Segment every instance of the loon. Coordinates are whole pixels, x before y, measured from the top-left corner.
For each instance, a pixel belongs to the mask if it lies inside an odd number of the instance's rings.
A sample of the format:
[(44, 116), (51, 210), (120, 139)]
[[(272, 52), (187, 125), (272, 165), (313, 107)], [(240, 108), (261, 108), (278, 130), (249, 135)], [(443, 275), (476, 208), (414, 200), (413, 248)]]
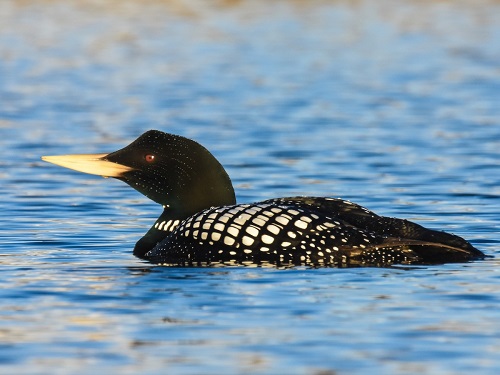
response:
[(155, 264), (171, 266), (267, 266), (285, 268), (298, 266), (321, 267), (389, 266), (397, 264), (406, 265), (426, 265), (468, 261), (485, 258), (484, 254), (462, 238), (449, 233), (428, 229), (408, 220), (379, 216), (363, 207), (346, 200), (322, 197), (295, 197), (277, 198), (249, 204), (237, 204), (231, 180), (222, 165), (206, 148), (191, 139), (150, 129), (129, 145), (117, 151), (105, 154), (84, 154), (41, 157), (45, 161), (81, 172), (115, 178), (123, 181), (147, 197), (163, 206), (163, 212), (151, 228), (136, 244), (133, 252), (135, 256)]

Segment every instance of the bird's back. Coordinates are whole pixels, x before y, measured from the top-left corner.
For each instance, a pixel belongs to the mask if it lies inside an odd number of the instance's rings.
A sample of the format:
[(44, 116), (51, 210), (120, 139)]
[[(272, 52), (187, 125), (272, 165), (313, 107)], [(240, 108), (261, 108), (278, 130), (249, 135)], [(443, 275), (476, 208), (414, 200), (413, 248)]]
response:
[(483, 257), (482, 253), (458, 236), (428, 229), (407, 220), (379, 216), (356, 204), (341, 199), (308, 197), (291, 197), (274, 199), (251, 204), (242, 204), (210, 208), (192, 216), (180, 223), (174, 231), (146, 255), (146, 259), (156, 263), (168, 265), (268, 265), (287, 267), (296, 265), (345, 267), (350, 266), (384, 266), (394, 264), (435, 264), (449, 262), (460, 262)]

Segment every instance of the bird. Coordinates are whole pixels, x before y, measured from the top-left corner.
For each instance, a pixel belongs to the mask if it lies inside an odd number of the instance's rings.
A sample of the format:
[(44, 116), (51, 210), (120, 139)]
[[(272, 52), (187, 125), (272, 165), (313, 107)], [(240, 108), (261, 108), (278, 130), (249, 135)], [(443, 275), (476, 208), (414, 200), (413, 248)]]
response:
[(134, 256), (154, 264), (167, 266), (210, 267), (236, 266), (290, 268), (304, 266), (312, 268), (327, 267), (389, 267), (397, 265), (434, 265), (448, 263), (467, 262), (484, 258), (485, 254), (457, 235), (426, 228), (409, 220), (381, 216), (355, 203), (338, 198), (305, 196), (275, 198), (253, 203), (237, 203), (234, 189), (230, 177), (219, 161), (201, 144), (189, 138), (150, 129), (127, 146), (111, 153), (45, 156), (41, 160), (81, 172), (113, 178), (123, 181), (153, 201), (163, 206), (163, 211), (148, 231), (136, 244), (133, 251)]

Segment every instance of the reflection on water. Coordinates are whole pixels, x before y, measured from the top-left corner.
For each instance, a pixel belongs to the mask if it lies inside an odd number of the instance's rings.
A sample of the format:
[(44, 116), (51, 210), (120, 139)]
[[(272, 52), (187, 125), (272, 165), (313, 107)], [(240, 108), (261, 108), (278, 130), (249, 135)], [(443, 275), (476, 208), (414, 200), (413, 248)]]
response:
[(144, 1), (120, 1), (5, 1), (0, 4), (0, 183), (1, 202), (0, 370), (7, 374), (111, 372), (116, 373), (242, 374), (471, 373), (496, 374), (500, 368), (498, 340), (499, 261), (495, 258), (469, 264), (387, 269), (188, 269), (155, 267), (132, 257), (132, 247), (159, 215), (161, 208), (118, 181), (60, 170), (40, 161), (40, 155), (113, 151), (129, 142), (152, 127), (194, 138), (214, 153), (227, 168), (241, 202), (290, 195), (341, 196), (385, 215), (409, 218), (428, 226), (457, 233), (491, 256), (498, 252), (500, 116), (499, 96), (500, 27), (497, 21), (498, 1), (211, 1)]

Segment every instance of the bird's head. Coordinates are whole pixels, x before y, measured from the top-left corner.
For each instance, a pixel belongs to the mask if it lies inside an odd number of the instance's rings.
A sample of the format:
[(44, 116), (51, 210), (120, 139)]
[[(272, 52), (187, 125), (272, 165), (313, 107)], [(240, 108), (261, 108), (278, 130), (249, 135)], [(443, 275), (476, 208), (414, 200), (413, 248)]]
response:
[(220, 163), (209, 151), (198, 143), (184, 137), (170, 134), (155, 130), (150, 130), (143, 134), (129, 145), (119, 150), (104, 154), (90, 154), (51, 156), (41, 157), (45, 161), (78, 171), (86, 173), (116, 178), (125, 182), (141, 193), (156, 202), (170, 208), (186, 217), (207, 208), (214, 206), (235, 204), (235, 194), (229, 177)]

